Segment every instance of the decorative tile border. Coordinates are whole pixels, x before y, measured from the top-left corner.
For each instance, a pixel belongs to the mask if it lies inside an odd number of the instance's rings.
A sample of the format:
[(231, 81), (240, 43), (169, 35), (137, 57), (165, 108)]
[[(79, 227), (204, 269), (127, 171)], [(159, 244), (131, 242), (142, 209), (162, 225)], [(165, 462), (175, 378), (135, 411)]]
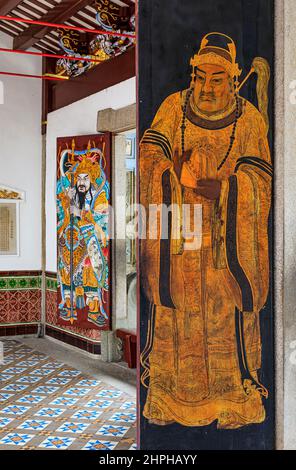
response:
[(41, 288), (41, 275), (29, 276), (24, 276), (18, 277), (16, 276), (2, 277), (0, 272), (0, 291), (8, 291), (31, 290), (37, 290)]
[(46, 290), (54, 292), (57, 292), (57, 280), (51, 277), (48, 277), (46, 274)]

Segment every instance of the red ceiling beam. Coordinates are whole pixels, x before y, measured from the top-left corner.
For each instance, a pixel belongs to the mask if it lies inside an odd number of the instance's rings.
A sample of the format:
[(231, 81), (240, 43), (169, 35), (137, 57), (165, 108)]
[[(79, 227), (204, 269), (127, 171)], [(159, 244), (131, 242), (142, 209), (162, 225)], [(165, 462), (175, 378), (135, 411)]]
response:
[(73, 103), (100, 91), (110, 87), (135, 76), (136, 72), (135, 59), (135, 48), (131, 46), (125, 53), (104, 62), (99, 66), (93, 68), (84, 74), (75, 78), (75, 79), (60, 83), (53, 84), (52, 95), (51, 111), (55, 110)]
[(63, 55), (47, 53), (29, 51), (15, 50), (4, 48), (0, 48), (0, 52), (10, 53), (14, 53), (18, 54), (27, 55), (37, 56), (50, 58), (59, 59), (66, 59), (72, 61), (79, 61), (83, 60), (83, 61), (95, 63), (100, 63), (104, 61), (102, 60), (97, 59), (82, 57), (78, 57)]
[(12, 10), (18, 6), (22, 1), (22, 0), (5, 0), (1, 2), (0, 9), (0, 15), (6, 15)]

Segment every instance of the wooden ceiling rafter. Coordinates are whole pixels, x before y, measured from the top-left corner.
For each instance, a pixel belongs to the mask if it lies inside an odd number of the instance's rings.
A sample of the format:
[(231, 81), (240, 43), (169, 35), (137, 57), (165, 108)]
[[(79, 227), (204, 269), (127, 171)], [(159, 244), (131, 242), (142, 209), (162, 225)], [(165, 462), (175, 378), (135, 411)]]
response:
[(4, 0), (3, 2), (2, 0), (2, 5), (0, 5), (0, 15), (6, 15), (9, 13), (21, 3), (22, 3), (23, 0)]
[[(58, 5), (42, 17), (42, 21), (52, 23), (63, 23), (78, 12), (88, 4), (90, 0), (63, 0)], [(45, 36), (51, 29), (47, 26), (35, 25), (31, 25), (27, 30), (14, 39), (14, 49), (26, 49), (31, 47)]]
[[(63, 4), (67, 10), (63, 16), (64, 20), (63, 23), (74, 26), (82, 25), (90, 29), (97, 28), (96, 14), (97, 10), (95, 7), (96, 0), (25, 0), (7, 0), (4, 5), (0, 5), (0, 12), (8, 16), (33, 20), (38, 20), (45, 21), (50, 14), (53, 18), (52, 23), (61, 17), (57, 16), (62, 10)], [(52, 40), (56, 48), (56, 43), (53, 39), (53, 34), (54, 30), (50, 31), (50, 27), (45, 27), (18, 22), (13, 24), (8, 21), (2, 20), (0, 27), (2, 24), (2, 31), (14, 38), (14, 48), (24, 49), (39, 44), (40, 40), (44, 38), (50, 42)], [(122, 7), (131, 7), (133, 12), (135, 5), (134, 0), (112, 0), (113, 3)], [(32, 35), (31, 40), (35, 44), (25, 44), (19, 45), (20, 42), (27, 42), (29, 35)], [(68, 5), (73, 5), (69, 11)], [(74, 15), (69, 16), (74, 10)], [(76, 8), (72, 9), (75, 3)]]

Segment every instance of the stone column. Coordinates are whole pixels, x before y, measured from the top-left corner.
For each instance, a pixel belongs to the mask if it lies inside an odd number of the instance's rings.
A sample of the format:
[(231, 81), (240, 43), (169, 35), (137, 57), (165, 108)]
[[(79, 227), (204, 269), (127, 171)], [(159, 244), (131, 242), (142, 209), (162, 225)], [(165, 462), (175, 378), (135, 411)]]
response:
[[(284, 317), (284, 448), (296, 450), (296, 327), (296, 221), (295, 214), (296, 192), (296, 55), (295, 51), (296, 33), (296, 5), (294, 0), (277, 1), (284, 8), (284, 43), (278, 55), (278, 62), (284, 57), (284, 100), (284, 118), (278, 127), (277, 133), (284, 133), (284, 143), (282, 155), (277, 154), (277, 159), (284, 157), (284, 259), (283, 282)], [(276, 203), (280, 205), (280, 200)], [(280, 224), (277, 219), (276, 224)], [(277, 85), (282, 88), (281, 84)]]

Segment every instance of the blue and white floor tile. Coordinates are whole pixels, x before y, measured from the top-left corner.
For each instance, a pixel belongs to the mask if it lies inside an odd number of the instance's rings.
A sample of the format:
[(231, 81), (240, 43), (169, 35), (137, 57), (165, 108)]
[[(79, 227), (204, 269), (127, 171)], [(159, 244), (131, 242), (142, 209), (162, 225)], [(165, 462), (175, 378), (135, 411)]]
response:
[(117, 412), (110, 417), (110, 421), (120, 422), (133, 423), (136, 419), (136, 415), (135, 413), (121, 412)]
[(33, 384), (43, 379), (42, 378), (42, 377), (35, 376), (31, 376), (27, 375), (29, 376), (23, 376), (16, 380), (16, 382), (21, 383), (31, 383)]
[(101, 411), (91, 410), (80, 410), (78, 411), (72, 415), (72, 418), (81, 419), (93, 420), (97, 420), (102, 414), (102, 412)]
[(0, 428), (6, 427), (9, 424), (13, 421), (13, 418), (9, 418), (5, 417), (5, 418), (0, 417)]
[(69, 432), (77, 434), (83, 433), (89, 425), (89, 424), (84, 423), (70, 422), (64, 422), (57, 430), (57, 432)]
[(84, 406), (88, 408), (92, 408), (105, 409), (109, 408), (113, 403), (113, 401), (103, 400), (97, 399), (93, 399), (85, 404)]
[(51, 421), (39, 420), (27, 420), (22, 423), (22, 424), (18, 426), (18, 429), (34, 430), (39, 431), (44, 430), (47, 426), (51, 424)]
[(39, 403), (44, 400), (45, 397), (36, 395), (24, 395), (17, 399), (17, 402), (23, 403), (27, 403), (34, 404)]
[(8, 399), (13, 397), (13, 394), (5, 393), (1, 393), (0, 391), (0, 402), (4, 402), (8, 400)]
[(75, 370), (71, 370), (67, 369), (58, 373), (59, 376), (67, 376), (76, 377), (82, 374), (80, 373), (82, 372)]
[(61, 363), (47, 355), (31, 349), (14, 340), (0, 339), (4, 342), (5, 360), (6, 364), (0, 364), (0, 450), (8, 449), (44, 450), (48, 449), (59, 450), (67, 449), (72, 450), (132, 450), (135, 445), (135, 421), (136, 417), (135, 400), (127, 394), (105, 383), (86, 376), (80, 371)]
[(121, 396), (122, 394), (122, 392), (117, 390), (106, 390), (102, 389), (96, 396), (98, 397), (107, 398), (117, 398)]
[(56, 377), (54, 377), (52, 378), (46, 382), (46, 386), (47, 384), (56, 385), (64, 385), (68, 384), (71, 380), (70, 378)]
[(84, 450), (112, 450), (116, 447), (117, 443), (118, 442), (105, 441), (95, 440), (91, 440), (81, 449)]
[(56, 393), (59, 389), (59, 387), (47, 386), (39, 386), (33, 390), (33, 393), (47, 394), (51, 394)]
[(49, 449), (64, 450), (68, 448), (73, 442), (74, 438), (63, 437), (57, 436), (50, 436), (41, 443), (38, 447), (41, 448)]
[(83, 388), (73, 387), (75, 388), (70, 388), (63, 393), (67, 395), (71, 395), (75, 396), (82, 397), (88, 394), (90, 394), (89, 393), (91, 389), (87, 388)]
[(98, 387), (101, 383), (101, 381), (94, 380), (88, 379), (84, 379), (80, 381), (76, 384), (76, 385), (80, 387)]
[(3, 414), (15, 415), (16, 416), (22, 415), (27, 412), (32, 408), (27, 406), (14, 405), (10, 405), (0, 410), (0, 413)]
[(4, 371), (8, 374), (12, 374), (17, 375), (22, 373), (26, 371), (26, 368), (16, 367), (11, 367), (7, 369)]
[(28, 388), (28, 385), (13, 384), (9, 384), (1, 389), (1, 393), (3, 391), (9, 391), (18, 392), (23, 391)]
[(1, 372), (0, 377), (0, 382), (2, 382), (3, 380), (3, 382), (11, 380), (14, 376), (10, 374), (2, 374)]
[(66, 410), (67, 409), (53, 408), (42, 408), (36, 413), (35, 414), (36, 416), (49, 417), (47, 418), (51, 417), (52, 418), (57, 417), (64, 413)]
[(50, 405), (65, 406), (72, 406), (76, 404), (79, 400), (78, 398), (66, 397), (58, 397), (53, 400), (53, 401), (49, 403)]
[(122, 437), (126, 434), (130, 427), (111, 425), (104, 425), (98, 430), (97, 434), (104, 436), (109, 436)]
[(12, 445), (23, 446), (27, 444), (28, 442), (34, 438), (34, 435), (26, 434), (13, 433), (9, 433), (1, 439), (0, 440), (0, 445)]
[(53, 369), (49, 369), (46, 368), (42, 369), (36, 369), (29, 373), (32, 375), (35, 375), (46, 376), (56, 371)]

